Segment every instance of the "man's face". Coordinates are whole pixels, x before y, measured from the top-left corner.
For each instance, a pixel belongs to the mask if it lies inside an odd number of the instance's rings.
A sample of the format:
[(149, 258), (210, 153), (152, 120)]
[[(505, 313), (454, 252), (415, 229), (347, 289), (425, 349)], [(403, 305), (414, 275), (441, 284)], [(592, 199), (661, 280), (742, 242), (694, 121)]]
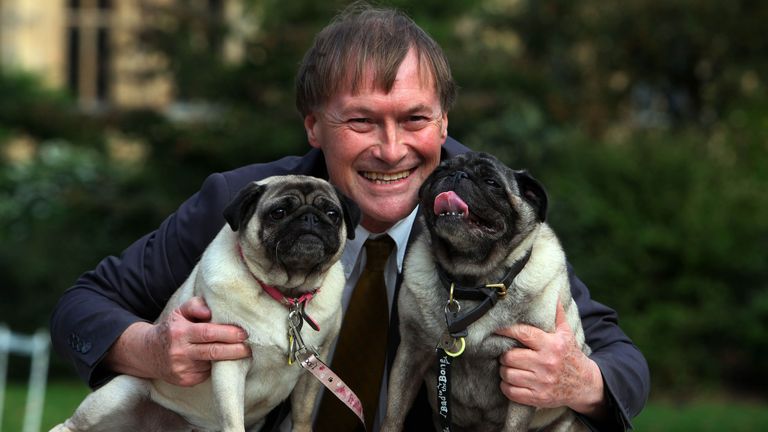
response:
[(447, 114), (443, 112), (430, 74), (419, 71), (417, 55), (411, 50), (401, 64), (391, 91), (387, 93), (374, 87), (372, 77), (368, 73), (359, 89), (353, 94), (349, 88), (335, 95), (320, 109), (306, 116), (304, 121), (310, 145), (323, 151), (331, 182), (360, 206), (363, 214), (361, 224), (371, 232), (382, 232), (410, 213), (416, 205), (419, 187), (439, 163), (441, 147), (447, 137)]

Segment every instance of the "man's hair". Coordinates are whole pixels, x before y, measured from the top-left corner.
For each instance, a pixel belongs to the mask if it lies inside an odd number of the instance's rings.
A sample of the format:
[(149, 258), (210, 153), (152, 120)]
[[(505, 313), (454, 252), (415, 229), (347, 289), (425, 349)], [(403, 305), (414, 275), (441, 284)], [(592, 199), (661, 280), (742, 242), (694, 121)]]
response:
[(415, 49), (419, 60), (419, 67), (422, 73), (431, 73), (443, 112), (449, 112), (454, 102), (457, 91), (448, 62), (440, 46), (408, 16), (394, 9), (375, 8), (363, 2), (355, 2), (349, 6), (316, 36), (312, 46), (305, 55), (300, 65), (296, 80), (296, 106), (303, 117), (321, 107), (335, 94), (348, 89), (355, 93), (363, 84), (364, 72), (369, 68), (373, 72), (374, 86), (389, 93), (393, 85), (400, 65), (411, 48)]

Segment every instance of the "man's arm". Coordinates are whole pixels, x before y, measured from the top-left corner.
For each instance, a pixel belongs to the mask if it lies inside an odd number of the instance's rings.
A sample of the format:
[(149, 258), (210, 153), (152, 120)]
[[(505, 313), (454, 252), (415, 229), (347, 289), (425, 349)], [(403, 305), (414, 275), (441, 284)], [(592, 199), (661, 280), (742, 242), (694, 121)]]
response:
[[(129, 335), (138, 329), (148, 329), (160, 313), (173, 292), (183, 283), (205, 248), (224, 224), (221, 212), (233, 193), (228, 180), (222, 174), (214, 174), (205, 181), (200, 191), (181, 205), (176, 213), (167, 218), (158, 229), (135, 242), (118, 257), (110, 256), (101, 261), (95, 269), (84, 274), (62, 296), (54, 310), (51, 319), (51, 334), (54, 347), (59, 354), (73, 362), (79, 375), (94, 388), (114, 376), (114, 371), (104, 365), (107, 353), (123, 333), (130, 328)], [(147, 365), (146, 350), (162, 346), (143, 337), (140, 344), (130, 344), (134, 349), (132, 357), (139, 364)]]
[(103, 362), (105, 367), (113, 372), (145, 378), (158, 379), (180, 386), (193, 386), (206, 380), (211, 373), (211, 360), (235, 360), (251, 356), (249, 348), (243, 343), (247, 338), (246, 332), (234, 326), (207, 323), (211, 318), (211, 313), (202, 298), (194, 297), (169, 314), (168, 318), (155, 324), (140, 321), (130, 325), (110, 348)]
[(615, 311), (592, 300), (586, 287), (568, 267), (572, 293), (579, 309), (587, 343), (593, 351), (588, 358), (577, 347), (573, 333), (559, 310), (556, 332), (551, 334), (527, 325), (517, 325), (504, 330), (499, 333), (519, 340), (528, 347), (512, 349), (500, 357), (502, 390), (508, 398), (519, 403), (542, 407), (568, 406), (581, 415), (593, 430), (625, 430), (631, 428), (630, 419), (639, 413), (647, 400), (650, 384), (650, 376), (647, 364), (641, 352), (623, 332), (619, 327)]

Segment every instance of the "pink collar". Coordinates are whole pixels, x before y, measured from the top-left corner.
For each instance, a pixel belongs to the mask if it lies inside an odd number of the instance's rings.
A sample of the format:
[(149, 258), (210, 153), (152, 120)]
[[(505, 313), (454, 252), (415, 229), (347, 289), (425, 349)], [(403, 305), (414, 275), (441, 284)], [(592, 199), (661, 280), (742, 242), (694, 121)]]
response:
[(319, 288), (309, 292), (305, 293), (298, 297), (287, 297), (274, 287), (270, 285), (266, 284), (254, 277), (258, 283), (259, 283), (263, 290), (269, 294), (274, 299), (288, 307), (304, 304), (309, 302), (319, 290)]
[(270, 285), (264, 283), (255, 276), (246, 263), (240, 243), (238, 241), (237, 246), (238, 253), (243, 263), (251, 275), (267, 294), (275, 300), (284, 305), (290, 309), (297, 308), (310, 325), (317, 330), (319, 327), (316, 322), (309, 317), (304, 311), (304, 308), (309, 301), (319, 292), (319, 287), (309, 292), (305, 293), (298, 297), (287, 297), (281, 293), (278, 289)]

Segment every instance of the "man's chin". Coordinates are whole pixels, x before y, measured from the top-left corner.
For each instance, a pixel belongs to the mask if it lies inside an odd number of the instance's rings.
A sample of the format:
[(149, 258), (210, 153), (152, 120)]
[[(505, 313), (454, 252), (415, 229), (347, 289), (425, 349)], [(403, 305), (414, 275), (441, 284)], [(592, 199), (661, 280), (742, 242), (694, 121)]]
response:
[(413, 208), (412, 206), (409, 211), (406, 207), (397, 211), (393, 208), (386, 208), (387, 204), (382, 203), (379, 208), (367, 210), (363, 208), (363, 215), (361, 221), (361, 225), (369, 231), (374, 233), (378, 233), (386, 231), (401, 220), (407, 217), (412, 212)]

